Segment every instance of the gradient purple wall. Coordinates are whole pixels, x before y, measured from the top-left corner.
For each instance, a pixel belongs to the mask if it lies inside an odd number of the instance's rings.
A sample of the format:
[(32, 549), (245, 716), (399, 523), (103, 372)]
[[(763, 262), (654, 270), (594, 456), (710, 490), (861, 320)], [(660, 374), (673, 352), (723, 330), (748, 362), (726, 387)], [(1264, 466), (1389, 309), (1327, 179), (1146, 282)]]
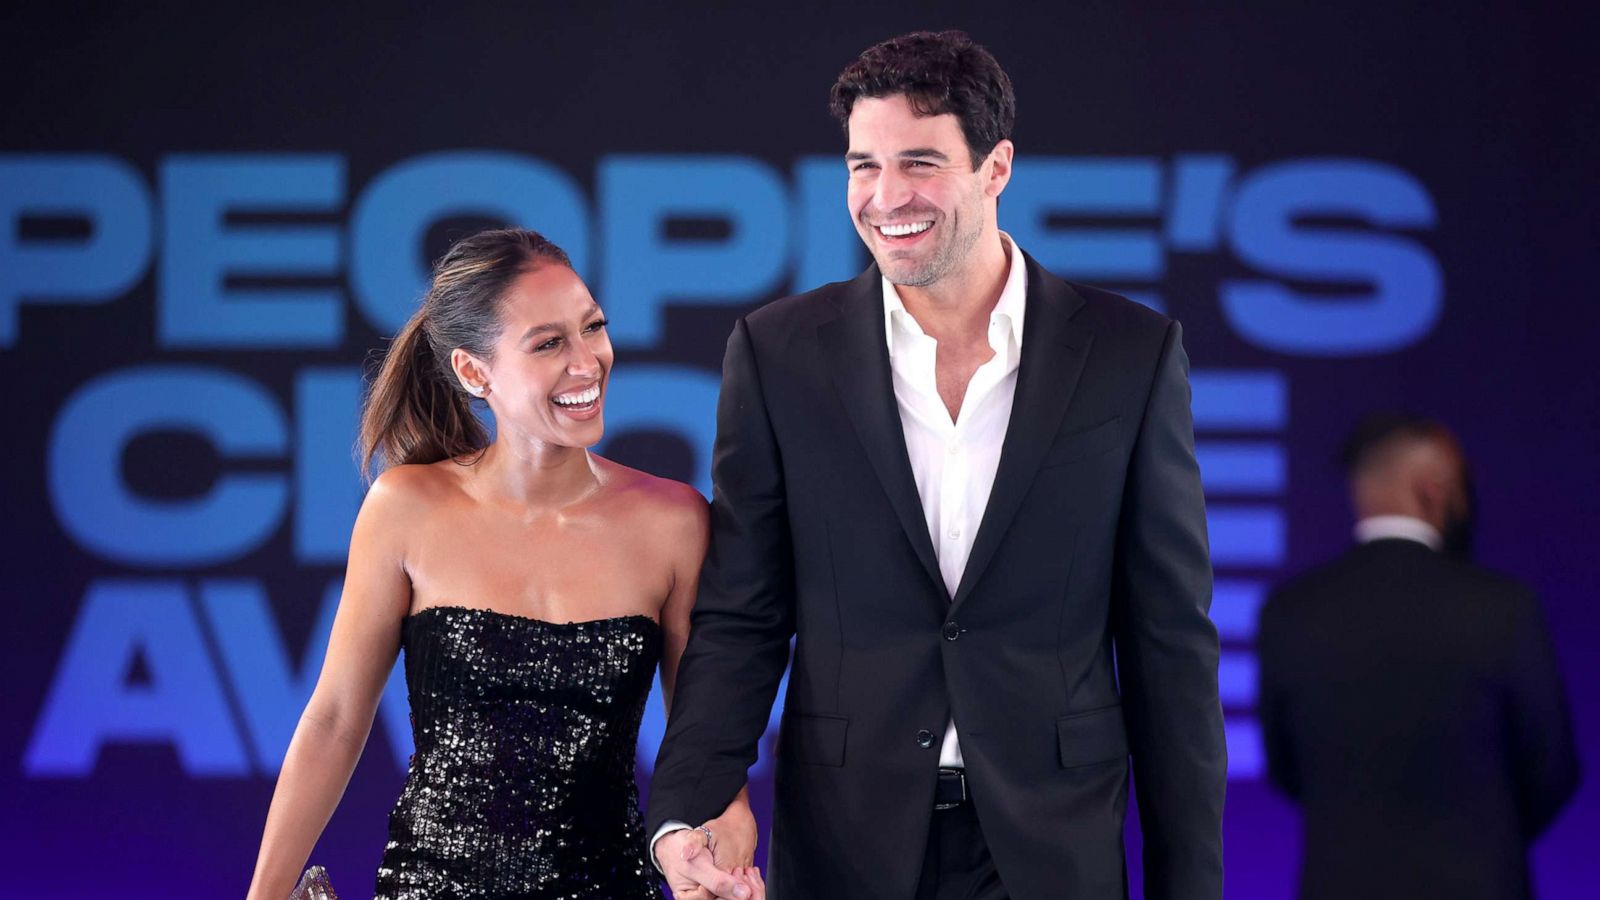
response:
[[(358, 492), (347, 454), (360, 364), (409, 302), (417, 266), (474, 225), (515, 218), (584, 247), (580, 267), (622, 332), (607, 454), (701, 485), (721, 346), (734, 317), (775, 296), (854, 273), (864, 260), (843, 212), (842, 140), (824, 105), (833, 75), (870, 42), (917, 27), (963, 27), (994, 51), (1017, 85), (1018, 175), (1001, 217), (1025, 248), (1065, 275), (1129, 292), (1181, 318), (1196, 376), (1201, 447), (1248, 446), (1256, 455), (1206, 471), (1219, 578), (1238, 588), (1227, 609), (1245, 623), (1252, 590), (1338, 553), (1349, 542), (1349, 514), (1331, 455), (1349, 425), (1370, 409), (1408, 407), (1455, 425), (1478, 472), (1480, 560), (1537, 587), (1558, 645), (1589, 780), (1532, 856), (1541, 897), (1587, 897), (1592, 836), (1600, 831), (1600, 609), (1595, 605), (1600, 383), (1590, 356), (1597, 325), (1595, 66), (1584, 22), (1494, 2), (1469, 11), (1411, 4), (1264, 11), (1017, 5), (980, 16), (935, 4), (899, 16), (847, 6), (689, 13), (642, 5), (444, 14), (390, 8), (372, 19), (346, 10), (174, 13), (56, 8), (0, 16), (0, 81), (7, 93), (0, 173), (0, 376), (6, 385), (4, 590), (12, 622), (0, 702), (0, 853), (10, 891), (56, 897), (241, 895), (249, 879), (282, 740), (315, 667), (319, 617)], [(1230, 898), (1290, 897), (1298, 855), (1297, 816), (1249, 772), (1249, 632), (1229, 636), (1233, 757), (1225, 835)], [(382, 715), (365, 757), (314, 855), (351, 897), (366, 895), (402, 774)], [(98, 491), (97, 472), (134, 500), (191, 504), (231, 477), (282, 485), (282, 509), (257, 504), (253, 538), (237, 516), (160, 531)], [(301, 228), (310, 242), (266, 269), (233, 263), (217, 285), (204, 268), (232, 251), (207, 249), (206, 185), (259, 194), (223, 220), (223, 229)], [(207, 291), (303, 292), (304, 310), (230, 325), (196, 298)], [(1229, 285), (1265, 283), (1300, 299), (1301, 311), (1240, 319)], [(407, 241), (383, 242), (410, 204), (454, 196)], [(420, 187), (394, 184), (420, 161), (469, 163)], [(143, 430), (119, 444), (94, 425), (143, 411)], [(189, 425), (153, 426), (167, 407), (216, 423), (209, 440)], [(116, 678), (94, 689), (96, 647)], [(708, 200), (700, 211), (672, 189), (687, 183)], [(752, 779), (764, 816), (771, 774)], [(1316, 308), (1352, 314), (1317, 326)], [(90, 597), (110, 590), (96, 626)], [(107, 724), (110, 703), (132, 718)]]

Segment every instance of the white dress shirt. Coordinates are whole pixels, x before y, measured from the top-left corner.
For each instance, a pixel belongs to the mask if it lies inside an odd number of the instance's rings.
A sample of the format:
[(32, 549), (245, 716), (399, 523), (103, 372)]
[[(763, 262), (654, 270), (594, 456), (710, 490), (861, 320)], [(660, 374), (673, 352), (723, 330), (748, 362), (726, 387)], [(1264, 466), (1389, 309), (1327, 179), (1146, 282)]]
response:
[(1438, 551), (1444, 546), (1441, 533), (1429, 523), (1414, 517), (1399, 515), (1384, 515), (1365, 518), (1357, 522), (1354, 529), (1356, 540), (1363, 544), (1376, 540), (1397, 538), (1410, 540), (1425, 544), (1431, 549)]
[[(892, 281), (882, 279), (888, 349), (894, 390), (908, 456), (945, 587), (952, 598), (956, 593), (991, 492), (1012, 410), (1021, 351), (1026, 299), (1026, 271), (1020, 250), (1008, 235), (1001, 234), (1009, 253), (1009, 274), (989, 319), (988, 338), (995, 355), (976, 370), (968, 384), (957, 418), (953, 421), (937, 390), (936, 367), (937, 341), (926, 334), (905, 307)], [(940, 753), (940, 767), (964, 766), (954, 719), (948, 722)]]
[[(1026, 268), (1020, 251), (1010, 236), (1001, 233), (1010, 260), (1007, 279), (989, 319), (988, 338), (995, 355), (976, 370), (967, 386), (957, 419), (953, 421), (937, 391), (936, 364), (937, 340), (928, 336), (906, 309), (893, 283), (883, 277), (882, 284), (886, 339), (894, 391), (910, 463), (947, 592), (953, 598), (958, 587), (992, 489), (1012, 409), (1021, 350), (1026, 299)], [(963, 767), (954, 718), (948, 723), (940, 753), (940, 767)], [(654, 846), (665, 834), (691, 826), (676, 819), (663, 823), (651, 838), (651, 860), (655, 861)]]

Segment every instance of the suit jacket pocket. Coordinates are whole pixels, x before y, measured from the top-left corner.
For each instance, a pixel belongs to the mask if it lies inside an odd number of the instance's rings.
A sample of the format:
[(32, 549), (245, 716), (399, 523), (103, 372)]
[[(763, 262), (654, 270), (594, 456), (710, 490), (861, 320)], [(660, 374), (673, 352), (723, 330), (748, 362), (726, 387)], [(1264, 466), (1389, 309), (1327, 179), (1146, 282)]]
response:
[(798, 763), (837, 767), (843, 766), (848, 719), (843, 717), (811, 715), (792, 715), (783, 724), (782, 743), (787, 747), (789, 755)]
[(1086, 459), (1117, 448), (1122, 445), (1121, 417), (1117, 417), (1088, 428), (1064, 435), (1058, 435), (1040, 464), (1041, 468), (1063, 465)]
[(1060, 763), (1063, 768), (1073, 768), (1125, 759), (1129, 752), (1120, 704), (1066, 716), (1057, 720)]

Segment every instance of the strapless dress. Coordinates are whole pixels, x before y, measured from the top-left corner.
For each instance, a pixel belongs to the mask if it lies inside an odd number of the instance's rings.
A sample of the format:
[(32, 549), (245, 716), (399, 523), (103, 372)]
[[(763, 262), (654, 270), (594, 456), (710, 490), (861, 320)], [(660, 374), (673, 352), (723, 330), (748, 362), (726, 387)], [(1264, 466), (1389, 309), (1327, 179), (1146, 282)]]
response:
[(657, 873), (648, 859), (634, 776), (635, 749), (640, 721), (661, 652), (661, 627), (648, 616), (631, 616), (562, 624), (481, 609), (444, 606), (423, 609), (403, 620), (402, 639), (415, 749), (403, 790), (389, 817), (389, 838), (375, 882), (377, 900), (454, 900), (458, 898), (661, 898)]

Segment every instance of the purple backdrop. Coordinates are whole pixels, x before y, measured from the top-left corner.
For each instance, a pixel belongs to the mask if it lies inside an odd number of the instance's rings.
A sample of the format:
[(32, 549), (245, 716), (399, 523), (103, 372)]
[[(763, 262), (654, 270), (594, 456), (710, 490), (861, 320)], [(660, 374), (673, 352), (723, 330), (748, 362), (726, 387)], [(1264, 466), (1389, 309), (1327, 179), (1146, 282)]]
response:
[[(1017, 178), (1002, 204), (1002, 222), (1032, 254), (1066, 276), (1122, 290), (1181, 319), (1196, 374), (1196, 415), (1216, 553), (1231, 757), (1225, 840), (1229, 897), (1289, 897), (1299, 854), (1296, 815), (1259, 780), (1251, 714), (1253, 604), (1271, 581), (1339, 553), (1349, 542), (1349, 513), (1331, 455), (1350, 424), (1373, 408), (1423, 410), (1456, 426), (1478, 471), (1480, 560), (1537, 586), (1559, 648), (1587, 771), (1600, 762), (1600, 614), (1595, 605), (1597, 378), (1587, 350), (1598, 325), (1593, 32), (1576, 16), (1530, 13), (1511, 3), (1210, 11), (1016, 5), (981, 16), (923, 5), (914, 16), (845, 7), (701, 12), (591, 2), (579, 8), (459, 12), (217, 9), (190, 14), (56, 7), (3, 14), (0, 63), (8, 110), (0, 152), (0, 375), (7, 384), (5, 589), (13, 622), (0, 701), (0, 854), (10, 891), (60, 897), (241, 895), (248, 882), (277, 764), (315, 672), (359, 489), (349, 452), (362, 362), (417, 299), (422, 267), (451, 238), (487, 222), (520, 222), (565, 243), (612, 318), (619, 357), (604, 453), (704, 487), (721, 345), (735, 317), (772, 297), (853, 274), (865, 261), (843, 211), (842, 140), (824, 105), (833, 75), (870, 42), (917, 27), (963, 27), (995, 52), (1018, 88)], [(405, 755), (403, 695), (386, 700), (364, 759), (314, 855), (352, 897), (368, 891)], [(1584, 897), (1600, 799), (1592, 778), (1533, 854), (1542, 897)], [(764, 818), (771, 776), (765, 761), (751, 776)], [(643, 764), (661, 727), (658, 709), (646, 717)]]

